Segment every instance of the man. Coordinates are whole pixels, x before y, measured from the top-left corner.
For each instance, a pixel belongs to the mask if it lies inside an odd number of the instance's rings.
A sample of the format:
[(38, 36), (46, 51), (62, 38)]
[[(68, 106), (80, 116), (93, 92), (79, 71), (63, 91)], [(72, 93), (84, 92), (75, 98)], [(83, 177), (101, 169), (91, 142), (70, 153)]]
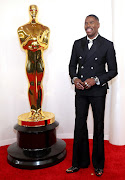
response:
[(25, 57), (27, 58), (26, 65), (26, 71), (29, 82), (29, 89), (28, 93), (31, 110), (29, 117), (29, 119), (33, 120), (37, 120), (37, 118), (42, 119), (44, 116), (41, 106), (42, 104), (42, 92), (41, 83), (43, 78), (44, 72), (44, 67), (43, 52), (48, 48), (49, 38), (50, 31), (49, 28), (41, 24), (37, 21), (37, 17), (38, 9), (36, 5), (31, 5), (29, 8), (30, 18), (30, 22), (18, 28), (18, 35), (20, 40), (21, 46), (26, 52), (27, 56)]
[[(81, 168), (86, 168), (90, 165), (89, 148), (88, 136), (87, 121), (86, 123), (88, 114), (89, 104), (91, 104), (93, 113), (94, 123), (93, 147), (92, 160), (96, 176), (102, 176), (103, 172), (105, 158), (104, 151), (104, 121), (105, 99), (108, 87), (108, 83), (106, 83), (117, 75), (117, 66), (115, 52), (113, 45), (113, 43), (99, 35), (98, 30), (100, 26), (99, 19), (96, 15), (88, 15), (85, 20), (85, 29), (87, 36), (75, 41), (73, 47), (71, 58), (69, 66), (69, 73), (72, 81), (75, 85), (75, 89), (76, 93), (75, 100), (76, 115), (75, 124), (74, 136), (73, 153), (72, 167), (66, 170), (67, 173), (71, 173), (76, 172)], [(106, 72), (105, 66), (107, 64), (108, 69)]]

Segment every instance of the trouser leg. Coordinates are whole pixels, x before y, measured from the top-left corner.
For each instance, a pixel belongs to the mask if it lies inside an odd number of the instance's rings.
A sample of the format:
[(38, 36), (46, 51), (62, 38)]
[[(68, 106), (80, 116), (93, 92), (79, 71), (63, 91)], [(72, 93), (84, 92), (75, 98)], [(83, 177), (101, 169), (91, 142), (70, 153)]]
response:
[(93, 143), (93, 147), (92, 160), (94, 168), (102, 168), (103, 170), (104, 166), (105, 157), (104, 152), (104, 119), (105, 103), (105, 96), (101, 96), (103, 97), (90, 97), (91, 101), (92, 108), (94, 120), (94, 128)]
[(75, 168), (75, 166), (80, 167), (88, 167), (89, 163), (90, 165), (89, 148), (88, 134), (87, 123), (87, 119), (89, 106), (89, 102), (88, 97), (76, 95), (75, 100), (75, 106), (76, 114), (75, 125), (74, 136), (73, 153), (73, 157), (72, 164)]

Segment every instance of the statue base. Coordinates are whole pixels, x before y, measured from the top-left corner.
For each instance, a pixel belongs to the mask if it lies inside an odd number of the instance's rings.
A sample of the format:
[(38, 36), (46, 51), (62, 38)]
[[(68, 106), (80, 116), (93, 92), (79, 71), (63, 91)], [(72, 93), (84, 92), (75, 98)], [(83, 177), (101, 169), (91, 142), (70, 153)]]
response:
[(45, 126), (51, 124), (55, 122), (55, 115), (53, 113), (49, 112), (43, 112), (45, 117), (41, 117), (41, 119), (39, 116), (34, 118), (35, 119), (31, 118), (30, 119), (31, 113), (32, 112), (27, 112), (29, 113), (20, 114), (22, 115), (18, 116), (18, 123), (20, 126), (33, 127)]
[(8, 163), (14, 167), (22, 169), (38, 169), (47, 167), (52, 166), (60, 162), (65, 158), (66, 154), (66, 144), (63, 140), (59, 139), (56, 138), (56, 127), (58, 126), (58, 122), (56, 120), (55, 122), (51, 124), (46, 126), (34, 127), (27, 127), (18, 125), (15, 125), (14, 129), (17, 130), (17, 142), (13, 144), (8, 147), (8, 158), (7, 156)]

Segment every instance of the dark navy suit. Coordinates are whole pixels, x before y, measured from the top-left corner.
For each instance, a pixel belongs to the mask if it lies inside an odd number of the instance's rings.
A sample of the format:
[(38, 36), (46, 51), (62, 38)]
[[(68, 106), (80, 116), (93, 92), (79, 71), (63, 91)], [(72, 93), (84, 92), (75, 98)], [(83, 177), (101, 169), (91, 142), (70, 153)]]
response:
[[(105, 158), (104, 151), (104, 119), (105, 101), (105, 97), (107, 92), (108, 86), (108, 81), (115, 77), (117, 74), (117, 66), (115, 52), (114, 47), (112, 42), (98, 35), (92, 46), (90, 50), (88, 48), (87, 37), (85, 37), (75, 41), (73, 46), (71, 58), (69, 66), (69, 74), (71, 78), (77, 77), (84, 82), (86, 79), (97, 76), (100, 82), (100, 85), (95, 85), (88, 89), (81, 90), (75, 89), (76, 93), (75, 102), (76, 112), (75, 127), (74, 134), (73, 157), (72, 165), (79, 167), (86, 167), (90, 164), (89, 149), (88, 135), (87, 122), (86, 123), (88, 114), (89, 104), (91, 104), (93, 113), (94, 121), (93, 149), (92, 159), (94, 168), (104, 168), (104, 162)], [(107, 71), (106, 68), (106, 63), (107, 65)]]

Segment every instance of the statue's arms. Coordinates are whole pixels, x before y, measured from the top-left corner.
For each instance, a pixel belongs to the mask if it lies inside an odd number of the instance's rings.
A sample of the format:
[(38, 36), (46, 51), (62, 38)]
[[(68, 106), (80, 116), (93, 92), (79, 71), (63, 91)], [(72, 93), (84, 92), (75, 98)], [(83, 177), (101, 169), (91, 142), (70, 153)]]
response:
[(42, 27), (37, 29), (39, 30), (39, 31), (38, 35), (36, 30), (36, 33), (32, 32), (34, 30), (30, 29), (33, 30), (29, 32), (28, 28), (23, 27), (23, 26), (18, 28), (18, 35), (20, 40), (21, 46), (23, 49), (32, 50), (37, 50), (41, 49), (44, 50), (48, 48), (49, 38), (50, 31), (49, 28), (42, 25)]
[(26, 33), (23, 28), (24, 27), (19, 27), (18, 30), (17, 29), (19, 40), (20, 38), (21, 47), (25, 46), (31, 37), (31, 36)]
[(47, 28), (43, 31), (42, 29), (40, 32), (38, 38), (37, 36), (37, 40), (40, 45), (41, 47), (42, 45), (43, 50), (47, 49), (48, 48), (49, 40), (50, 32), (49, 28)]

